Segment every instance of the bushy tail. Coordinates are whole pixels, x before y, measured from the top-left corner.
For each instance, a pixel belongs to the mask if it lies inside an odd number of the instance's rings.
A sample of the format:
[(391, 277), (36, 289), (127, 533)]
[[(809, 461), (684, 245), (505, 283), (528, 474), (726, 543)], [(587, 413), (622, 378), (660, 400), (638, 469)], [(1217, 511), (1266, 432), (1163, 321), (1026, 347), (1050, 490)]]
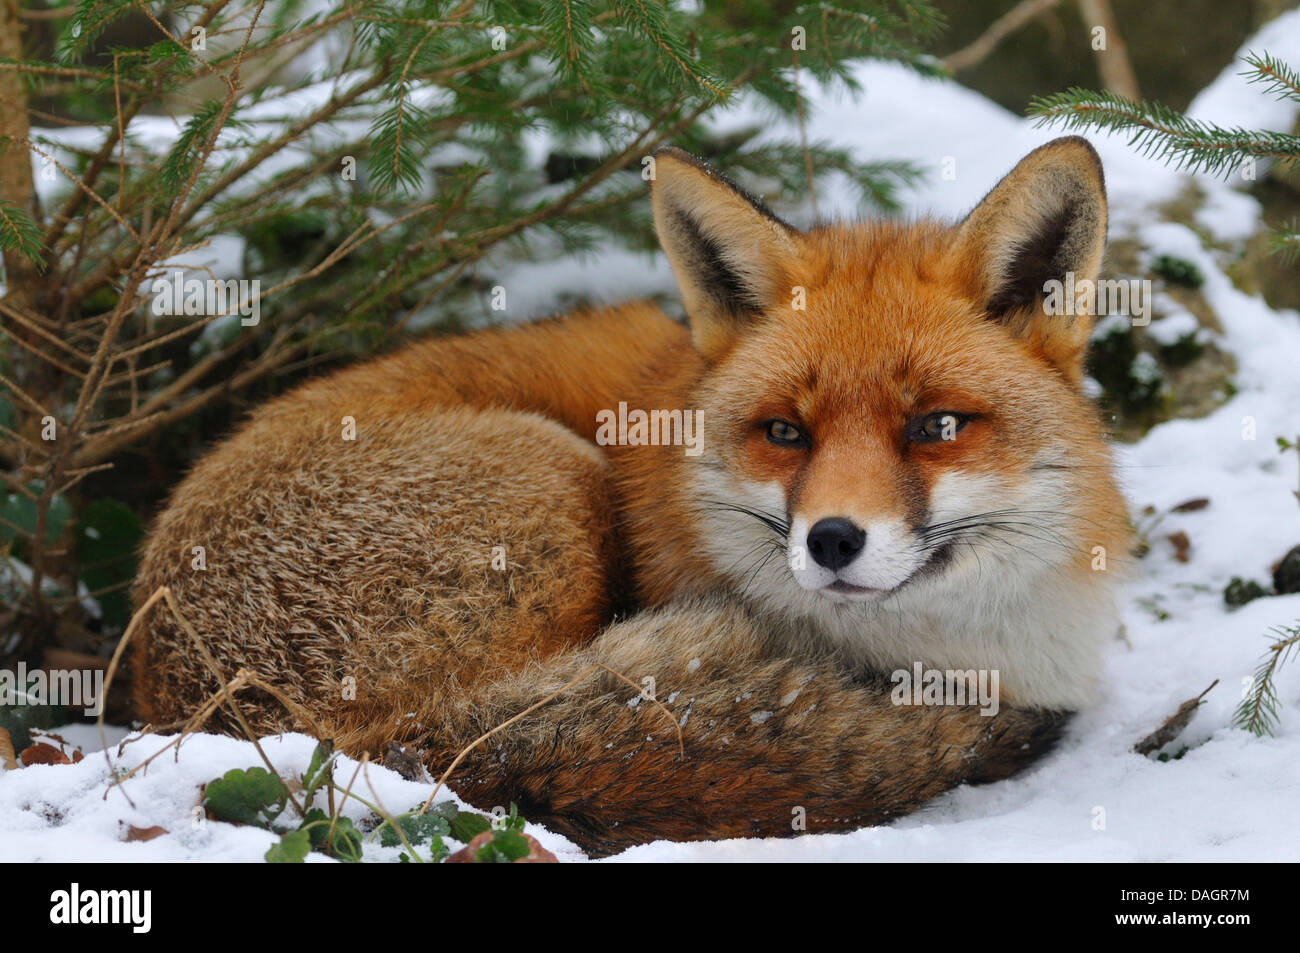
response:
[(995, 716), (982, 716), (976, 706), (903, 707), (892, 704), (888, 681), (856, 682), (825, 662), (774, 657), (764, 651), (761, 627), (738, 606), (688, 604), (642, 614), (612, 627), (584, 649), (561, 653), (458, 698), (430, 699), (429, 717), (443, 719), (426, 735), (424, 760), (437, 777), (464, 746), (565, 685), (596, 662), (652, 689), (659, 706), (601, 667), (544, 706), (489, 737), (461, 762), (451, 779), (458, 793), (481, 808), (517, 804), (521, 816), (567, 836), (596, 856), (657, 839), (692, 840), (850, 830), (910, 813), (931, 797), (960, 783), (1000, 780), (1039, 755), (1056, 739), (1065, 718), (1059, 713), (1003, 707)]

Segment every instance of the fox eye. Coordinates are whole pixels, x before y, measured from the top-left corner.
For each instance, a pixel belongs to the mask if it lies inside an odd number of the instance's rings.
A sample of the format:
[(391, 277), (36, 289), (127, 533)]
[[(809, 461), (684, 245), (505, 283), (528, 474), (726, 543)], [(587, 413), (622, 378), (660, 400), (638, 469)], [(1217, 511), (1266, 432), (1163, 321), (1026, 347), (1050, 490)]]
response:
[(908, 426), (908, 439), (914, 442), (927, 443), (954, 439), (956, 434), (972, 419), (971, 415), (950, 411), (938, 411), (916, 419)]
[(777, 445), (787, 447), (801, 447), (809, 445), (809, 440), (799, 428), (787, 421), (775, 419), (768, 421), (766, 428), (766, 434), (769, 441)]

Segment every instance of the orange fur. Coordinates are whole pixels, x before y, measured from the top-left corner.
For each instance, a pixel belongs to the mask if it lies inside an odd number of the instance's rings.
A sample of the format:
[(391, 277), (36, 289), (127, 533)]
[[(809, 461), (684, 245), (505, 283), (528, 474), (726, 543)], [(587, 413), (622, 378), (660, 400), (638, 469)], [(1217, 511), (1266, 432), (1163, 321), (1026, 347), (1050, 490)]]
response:
[[(658, 228), (692, 320), (689, 332), (646, 303), (593, 311), (521, 327), (429, 341), (309, 383), (268, 405), (196, 466), (152, 527), (135, 588), (137, 601), (166, 583), (229, 677), (241, 665), (280, 685), (353, 752), (414, 743), (436, 772), (468, 741), (597, 662), (653, 682), (687, 738), (684, 762), (659, 710), (603, 674), (483, 745), (458, 772), (460, 791), (487, 806), (518, 800), (524, 813), (601, 852), (647, 839), (790, 833), (791, 809), (805, 808), (811, 830), (832, 830), (896, 817), (957, 782), (1001, 778), (1046, 748), (1061, 722), (1056, 712), (1083, 703), (1093, 682), (1112, 574), (1095, 571), (1096, 548), (1117, 556), (1125, 547), (1125, 517), (1094, 412), (1078, 389), (1089, 318), (1046, 316), (1033, 284), (1065, 267), (1095, 278), (1105, 231), (1104, 189), (1093, 152), (1070, 138), (1033, 153), (962, 223), (836, 225), (797, 232), (683, 152), (661, 151), (652, 196)], [(914, 558), (918, 567), (881, 601), (861, 608), (826, 596), (785, 564), (803, 546), (797, 534), (826, 517), (861, 525), (877, 575)], [(133, 654), (135, 703), (143, 719), (165, 723), (188, 713), (219, 684), (174, 620), (154, 611)], [(893, 705), (881, 677), (917, 662), (937, 668), (1003, 668), (1003, 710), (989, 718), (969, 704), (928, 710)], [(627, 407), (700, 413), (703, 452), (695, 458), (676, 445), (597, 445), (599, 413)], [(1008, 516), (957, 546), (928, 546), (929, 522), (1006, 501), (1035, 532), (1014, 529)], [(941, 411), (970, 417), (953, 440), (914, 440), (914, 422)], [(267, 697), (250, 698), (253, 725), (263, 732), (303, 727)], [(774, 443), (772, 420), (795, 425), (808, 445)], [(643, 610), (609, 627), (618, 607)], [(355, 420), (356, 439), (343, 439), (344, 417)], [(203, 547), (207, 568), (193, 569), (195, 547)]]

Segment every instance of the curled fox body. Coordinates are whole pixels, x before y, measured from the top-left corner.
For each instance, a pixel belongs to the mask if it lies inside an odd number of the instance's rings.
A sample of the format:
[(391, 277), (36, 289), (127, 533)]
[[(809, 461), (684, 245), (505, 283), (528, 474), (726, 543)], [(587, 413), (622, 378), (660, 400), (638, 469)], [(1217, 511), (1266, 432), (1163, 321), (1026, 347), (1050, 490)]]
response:
[[(799, 232), (685, 152), (661, 150), (651, 196), (657, 230), (681, 290), (689, 328), (642, 303), (423, 343), (311, 382), (268, 404), (196, 465), (153, 524), (135, 588), (137, 603), (165, 584), (226, 679), (244, 667), (277, 686), (351, 753), (412, 745), (437, 775), (467, 743), (586, 673), (556, 698), (477, 745), (452, 777), (459, 794), (484, 807), (517, 803), (522, 814), (601, 854), (644, 841), (842, 830), (898, 817), (958, 783), (1003, 778), (1042, 752), (1097, 687), (1102, 645), (1115, 628), (1110, 560), (1126, 548), (1127, 521), (1095, 412), (1080, 389), (1091, 320), (1082, 306), (1048, 315), (1043, 290), (1052, 279), (1096, 279), (1105, 244), (1106, 210), (1101, 164), (1086, 141), (1066, 137), (1032, 152), (960, 223), (826, 225)], [(138, 716), (158, 725), (189, 715), (221, 685), (190, 636), (164, 608), (147, 616), (131, 653)], [(923, 669), (997, 671), (1001, 694), (995, 715), (975, 704), (899, 705), (888, 674)], [(610, 414), (624, 410), (693, 412), (696, 445), (632, 438), (610, 442)], [(241, 705), (260, 732), (309, 728), (278, 701), (251, 691)], [(609, 670), (652, 688), (657, 705), (644, 700)]]

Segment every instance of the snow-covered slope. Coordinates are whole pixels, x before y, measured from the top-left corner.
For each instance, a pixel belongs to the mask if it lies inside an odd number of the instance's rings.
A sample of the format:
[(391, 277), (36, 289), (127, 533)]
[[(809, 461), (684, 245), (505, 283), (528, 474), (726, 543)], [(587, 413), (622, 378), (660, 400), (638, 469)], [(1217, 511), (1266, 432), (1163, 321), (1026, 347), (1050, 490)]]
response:
[[(1273, 438), (1300, 431), (1300, 316), (1239, 292), (1225, 274), (1238, 243), (1260, 225), (1256, 202), (1224, 181), (1201, 179), (1206, 200), (1196, 220), (1222, 247), (1208, 250), (1192, 229), (1160, 220), (1153, 207), (1181, 193), (1187, 177), (1134, 154), (1121, 138), (1093, 137), (1103, 157), (1112, 207), (1112, 234), (1135, 237), (1149, 254), (1171, 254), (1196, 262), (1206, 277), (1203, 293), (1225, 328), (1218, 345), (1238, 360), (1237, 394), (1208, 417), (1159, 425), (1137, 445), (1118, 448), (1123, 482), (1135, 511), (1151, 504), (1161, 511), (1194, 497), (1209, 497), (1207, 508), (1168, 516), (1123, 596), (1127, 642), (1117, 640), (1108, 653), (1109, 686), (1097, 705), (1076, 718), (1062, 746), (1022, 776), (992, 786), (959, 789), (893, 825), (848, 834), (687, 845), (660, 843), (632, 849), (614, 860), (1300, 860), (1300, 663), (1281, 669), (1277, 682), (1283, 710), (1277, 736), (1261, 740), (1229, 726), (1245, 678), (1254, 671), (1270, 627), (1300, 620), (1300, 595), (1261, 599), (1230, 613), (1222, 603), (1222, 588), (1234, 574), (1265, 579), (1271, 562), (1300, 540), (1297, 455), (1279, 455)], [(153, 763), (145, 774), (104, 796), (108, 772), (101, 754), (73, 766), (32, 767), (0, 776), (0, 860), (259, 860), (273, 838), (255, 829), (193, 822), (199, 784), (235, 767), (259, 764), (251, 744), (201, 735)], [(907, 202), (915, 214), (960, 215), (1023, 155), (1058, 133), (1041, 129), (957, 85), (925, 80), (892, 65), (866, 64), (858, 72), (866, 94), (856, 101), (824, 93), (816, 103), (809, 134), (867, 157), (910, 157), (932, 171)], [(542, 313), (564, 292), (580, 286), (609, 299), (670, 288), (666, 265), (619, 251), (579, 261), (529, 266), (514, 273), (512, 307)], [(1292, 128), (1295, 105), (1271, 103), (1244, 82), (1234, 64), (1195, 101), (1193, 115), (1222, 123)], [(1133, 754), (1132, 744), (1216, 679), (1220, 680), (1174, 748), (1190, 748), (1180, 759), (1163, 762)], [(1300, 14), (1286, 14), (1248, 44), (1300, 65)], [(391, 810), (405, 810), (429, 791), (373, 765), (367, 770), (375, 795)], [(270, 759), (288, 772), (305, 769), (313, 743), (300, 735), (267, 742)], [(742, 103), (717, 121), (721, 128), (765, 122), (772, 137), (793, 135)], [(844, 185), (821, 194), (822, 213), (854, 216), (852, 192)], [(122, 842), (126, 825), (166, 827), (172, 834), (144, 843)], [(1178, 562), (1164, 536), (1181, 530), (1191, 541), (1187, 562)], [(127, 748), (127, 768), (163, 743), (152, 737)], [(542, 843), (568, 859), (582, 856), (562, 839), (539, 832)], [(1246, 418), (1253, 422), (1256, 439), (1242, 439)], [(376, 849), (375, 857), (395, 859), (396, 849)], [(345, 760), (339, 772), (350, 777), (354, 764)], [(956, 177), (940, 175), (946, 160)], [(99, 746), (85, 732), (87, 752)]]

